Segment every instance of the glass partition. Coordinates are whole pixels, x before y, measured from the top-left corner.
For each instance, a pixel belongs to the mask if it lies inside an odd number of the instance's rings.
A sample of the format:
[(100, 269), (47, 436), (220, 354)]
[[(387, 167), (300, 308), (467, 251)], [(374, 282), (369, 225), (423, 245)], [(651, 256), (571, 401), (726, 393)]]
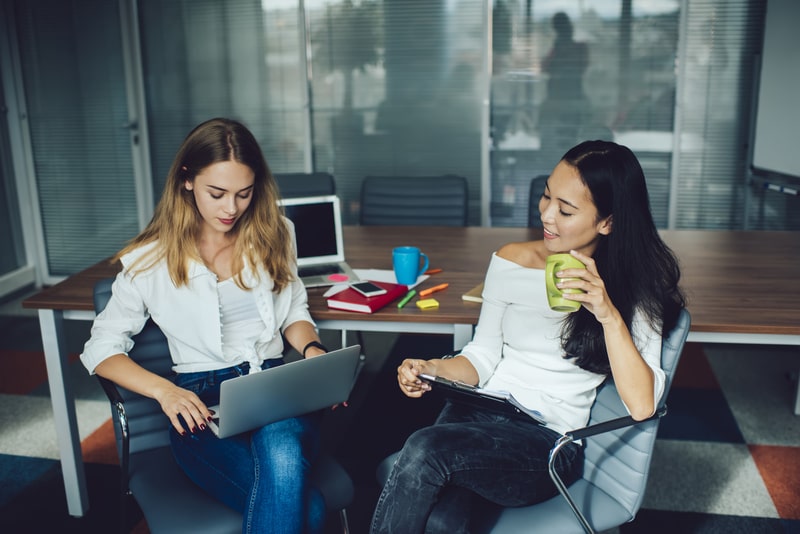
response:
[(493, 10), (494, 20), (492, 95), (492, 183), (491, 220), (495, 226), (523, 226), (527, 224), (529, 186), (535, 176), (549, 174), (562, 155), (579, 141), (590, 139), (614, 140), (630, 147), (639, 157), (646, 174), (655, 218), (659, 227), (667, 224), (676, 81), (675, 64), (677, 54), (680, 13), (678, 0), (658, 0), (640, 2), (625, 0), (609, 0), (601, 2), (519, 2), (512, 0), (495, 0)]
[(299, 24), (297, 0), (276, 2), (251, 0), (233, 0), (222, 2), (215, 0), (139, 0), (139, 11), (143, 68), (151, 148), (155, 201), (160, 197), (167, 171), (178, 147), (190, 130), (202, 121), (216, 117), (230, 117), (244, 122), (258, 138), (272, 172), (300, 172), (304, 170), (307, 121), (305, 73), (301, 62), (303, 51)]
[(52, 276), (70, 275), (114, 253), (139, 230), (128, 120), (118, 9), (117, 3), (100, 0), (65, 2), (58, 0), (37, 0), (29, 2), (17, 1), (14, 7), (27, 109), (27, 114), (48, 273)]
[(454, 174), (467, 177), (470, 192), (469, 219), (471, 225), (480, 225), (481, 159), (481, 123), (484, 52), (484, 0), (428, 0), (424, 2), (307, 0), (305, 4), (312, 53), (314, 144), (317, 168), (332, 173), (337, 180), (337, 191), (345, 200), (343, 212), (346, 223), (358, 222), (361, 180), (368, 175), (401, 176), (431, 176)]

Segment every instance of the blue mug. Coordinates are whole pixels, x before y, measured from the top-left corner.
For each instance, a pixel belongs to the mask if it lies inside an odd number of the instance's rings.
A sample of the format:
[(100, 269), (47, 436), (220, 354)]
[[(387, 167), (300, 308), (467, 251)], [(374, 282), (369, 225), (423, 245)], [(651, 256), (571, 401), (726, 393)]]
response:
[[(404, 285), (410, 286), (416, 283), (419, 276), (425, 272), (428, 268), (429, 262), (428, 256), (421, 252), (419, 248), (410, 246), (402, 246), (393, 249), (393, 268), (398, 283)], [(420, 264), (421, 259), (425, 261), (421, 267)]]

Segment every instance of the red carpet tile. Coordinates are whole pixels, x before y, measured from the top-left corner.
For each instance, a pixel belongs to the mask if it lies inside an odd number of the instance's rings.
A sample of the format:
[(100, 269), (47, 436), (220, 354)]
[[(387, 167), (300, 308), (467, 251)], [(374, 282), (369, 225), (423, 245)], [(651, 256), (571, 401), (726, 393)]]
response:
[(0, 375), (0, 393), (7, 394), (24, 395), (29, 393), (46, 381), (46, 371), (43, 352), (37, 351), (24, 351), (0, 349), (0, 359), (3, 363), (3, 371)]
[(702, 344), (698, 343), (686, 343), (677, 369), (673, 381), (673, 387), (697, 389), (719, 390), (720, 386), (716, 378), (704, 352)]
[(800, 447), (793, 447), (758, 445), (750, 445), (749, 449), (760, 474), (781, 518), (795, 520), (800, 520), (800, 459)]
[(115, 442), (113, 423), (111, 418), (81, 442), (82, 455), (85, 463), (96, 463), (114, 465), (118, 465), (119, 463)]
[[(25, 395), (30, 393), (35, 389), (46, 382), (47, 376), (44, 355), (42, 351), (28, 351), (0, 349), (0, 362), (2, 362), (2, 373), (0, 373), (0, 393), (5, 394)], [(79, 359), (79, 353), (68, 354), (68, 362), (73, 363)]]

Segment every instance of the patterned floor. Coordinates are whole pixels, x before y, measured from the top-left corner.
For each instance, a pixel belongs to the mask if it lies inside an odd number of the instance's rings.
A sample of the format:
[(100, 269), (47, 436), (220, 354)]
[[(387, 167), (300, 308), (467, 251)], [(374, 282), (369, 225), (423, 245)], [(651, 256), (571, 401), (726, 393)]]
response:
[[(622, 533), (800, 533), (800, 417), (792, 413), (800, 356), (796, 348), (687, 344), (669, 400), (669, 415), (662, 421), (644, 505), (635, 521), (618, 529)], [(0, 532), (58, 532), (103, 533), (116, 530), (117, 469), (107, 402), (98, 385), (77, 362), (71, 365), (91, 506), (84, 518), (72, 518), (67, 515), (36, 315), (20, 309), (16, 302), (0, 306)], [(433, 355), (449, 342), (445, 339), (401, 337), (367, 340), (367, 354), (389, 354), (375, 358), (347, 413), (331, 424), (347, 427), (333, 442), (343, 464), (351, 471), (357, 487), (356, 500), (349, 511), (354, 534), (365, 532), (377, 492), (373, 477), (375, 461), (398, 446), (413, 428), (428, 421), (430, 406), (398, 398), (392, 385), (393, 361), (403, 355)], [(74, 358), (88, 333), (88, 323), (69, 323), (65, 335)], [(137, 533), (147, 533), (147, 525), (134, 514), (130, 527)]]

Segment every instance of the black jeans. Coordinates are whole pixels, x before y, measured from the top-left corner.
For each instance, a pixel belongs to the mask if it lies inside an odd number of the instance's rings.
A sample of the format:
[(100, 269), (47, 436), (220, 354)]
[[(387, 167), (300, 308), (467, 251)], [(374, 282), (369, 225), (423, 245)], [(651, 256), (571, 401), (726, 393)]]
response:
[[(434, 425), (418, 430), (408, 438), (380, 495), (372, 521), (371, 533), (399, 533), (445, 532), (452, 534), (469, 531), (470, 513), (482, 499), (504, 507), (530, 505), (547, 499), (558, 493), (548, 474), (548, 454), (560, 434), (542, 426), (492, 413), (479, 411), (454, 403), (447, 403)], [(567, 485), (580, 477), (583, 461), (583, 448), (573, 443), (564, 448), (557, 462), (556, 469)]]

